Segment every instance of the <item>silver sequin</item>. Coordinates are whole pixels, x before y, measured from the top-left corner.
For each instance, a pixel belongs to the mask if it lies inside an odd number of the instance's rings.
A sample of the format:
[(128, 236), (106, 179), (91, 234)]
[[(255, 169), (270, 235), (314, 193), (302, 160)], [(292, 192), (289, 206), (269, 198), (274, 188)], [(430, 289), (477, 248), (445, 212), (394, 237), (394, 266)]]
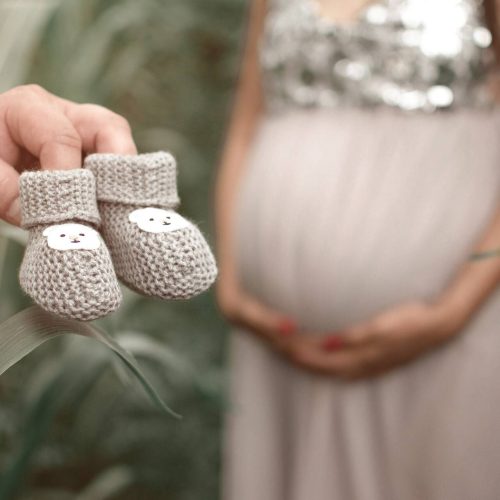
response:
[(261, 48), (261, 53), (266, 99), (269, 110), (275, 111), (293, 106), (308, 107), (322, 107), (348, 105), (361, 106), (387, 105), (405, 110), (430, 112), (460, 106), (480, 106), (490, 104), (491, 99), (485, 89), (484, 81), (493, 60), (491, 49), (492, 36), (484, 24), (481, 0), (382, 0), (365, 8), (356, 22), (338, 25), (322, 17), (316, 0), (272, 0)]

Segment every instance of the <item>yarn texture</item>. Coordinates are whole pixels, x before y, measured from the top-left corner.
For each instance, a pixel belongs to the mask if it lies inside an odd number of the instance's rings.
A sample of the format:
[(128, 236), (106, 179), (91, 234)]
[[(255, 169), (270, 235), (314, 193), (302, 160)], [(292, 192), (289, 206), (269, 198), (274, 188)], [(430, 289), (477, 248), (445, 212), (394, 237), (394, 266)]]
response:
[(95, 179), (89, 172), (79, 169), (77, 170), (51, 171), (38, 171), (24, 172), (21, 176), (20, 184), (21, 188), (22, 220), (22, 227), (28, 228), (42, 224), (52, 224), (74, 220), (85, 221), (93, 225), (98, 226), (100, 222), (100, 218), (97, 206)]
[[(91, 172), (80, 169), (64, 171), (36, 171), (23, 173), (20, 178), (20, 193), (22, 217), (22, 226), (29, 230), (29, 240), (20, 270), (20, 284), (24, 291), (37, 303), (46, 310), (62, 317), (88, 321), (102, 317), (117, 309), (121, 303), (122, 297), (109, 252), (104, 242), (94, 229), (101, 222), (96, 201), (95, 180)], [(98, 238), (100, 243), (96, 249), (70, 249), (60, 250), (49, 247), (48, 234), (61, 223), (77, 223), (82, 225), (74, 241), (77, 248), (84, 238)], [(61, 238), (73, 237), (63, 231), (65, 226), (61, 226)]]
[(171, 154), (164, 152), (134, 155), (93, 154), (86, 158), (84, 167), (92, 172), (96, 178), (98, 206), (102, 220), (102, 234), (110, 250), (117, 275), (130, 288), (145, 295), (168, 299), (188, 299), (201, 293), (210, 287), (217, 275), (216, 263), (210, 248), (198, 228), (192, 222), (178, 230), (154, 233), (145, 231), (129, 218), (131, 213), (141, 208), (175, 209), (179, 203), (176, 179), (176, 162)]

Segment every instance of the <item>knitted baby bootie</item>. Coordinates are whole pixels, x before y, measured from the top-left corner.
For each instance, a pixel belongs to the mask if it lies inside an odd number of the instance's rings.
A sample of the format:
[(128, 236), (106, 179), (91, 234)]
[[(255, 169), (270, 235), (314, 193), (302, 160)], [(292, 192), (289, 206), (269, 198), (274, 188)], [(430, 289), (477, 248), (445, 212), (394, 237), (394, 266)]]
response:
[(214, 282), (217, 272), (216, 265), (211, 250), (197, 227), (174, 211), (179, 202), (176, 183), (176, 162), (169, 153), (159, 152), (150, 154), (132, 155), (94, 154), (87, 157), (83, 166), (93, 172), (96, 178), (98, 203), (102, 221), (102, 234), (110, 250), (118, 277), (132, 289), (140, 293), (165, 299), (187, 299), (204, 291)]
[(104, 316), (118, 308), (122, 297), (109, 252), (96, 229), (100, 221), (96, 200), (95, 179), (91, 172), (81, 169), (62, 171), (36, 171), (22, 173), (20, 180), (22, 226), (29, 230), (29, 239), (20, 271), (20, 284), (24, 291), (44, 309), (62, 317), (88, 321)]

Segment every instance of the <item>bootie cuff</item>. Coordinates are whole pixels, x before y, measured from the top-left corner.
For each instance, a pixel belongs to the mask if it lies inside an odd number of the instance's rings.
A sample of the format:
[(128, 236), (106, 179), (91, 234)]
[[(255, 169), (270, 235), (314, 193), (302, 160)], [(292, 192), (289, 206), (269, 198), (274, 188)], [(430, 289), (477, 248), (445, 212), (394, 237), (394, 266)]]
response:
[(24, 172), (20, 177), (20, 194), (22, 218), (22, 227), (27, 228), (39, 225), (50, 224), (55, 224), (69, 220), (85, 222), (98, 226), (101, 222), (97, 206), (95, 180), (91, 172), (80, 169), (71, 170), (47, 171), (36, 171)]
[(179, 203), (176, 179), (176, 163), (174, 157), (165, 151), (145, 154), (135, 155), (93, 154), (88, 156), (85, 160), (84, 166), (94, 174), (97, 184), (97, 197), (99, 202), (105, 202), (125, 204), (130, 204), (147, 207), (152, 206), (163, 208), (175, 208)]

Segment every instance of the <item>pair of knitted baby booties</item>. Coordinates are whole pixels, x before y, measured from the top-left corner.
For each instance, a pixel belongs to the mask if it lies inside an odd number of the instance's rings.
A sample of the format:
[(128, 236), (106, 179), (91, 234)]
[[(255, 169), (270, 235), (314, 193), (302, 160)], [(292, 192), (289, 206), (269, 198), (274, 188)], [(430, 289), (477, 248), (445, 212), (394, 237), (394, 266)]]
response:
[(117, 309), (121, 305), (122, 296), (117, 277), (130, 288), (142, 294), (167, 299), (187, 299), (204, 291), (214, 282), (217, 273), (215, 261), (208, 245), (197, 227), (174, 211), (179, 202), (177, 191), (175, 160), (168, 152), (137, 155), (94, 154), (86, 157), (83, 169), (59, 171), (33, 171), (22, 173), (20, 181), (22, 226), (29, 230), (29, 240), (20, 271), (20, 283), (24, 291), (44, 309), (62, 317), (88, 321), (102, 317)]

